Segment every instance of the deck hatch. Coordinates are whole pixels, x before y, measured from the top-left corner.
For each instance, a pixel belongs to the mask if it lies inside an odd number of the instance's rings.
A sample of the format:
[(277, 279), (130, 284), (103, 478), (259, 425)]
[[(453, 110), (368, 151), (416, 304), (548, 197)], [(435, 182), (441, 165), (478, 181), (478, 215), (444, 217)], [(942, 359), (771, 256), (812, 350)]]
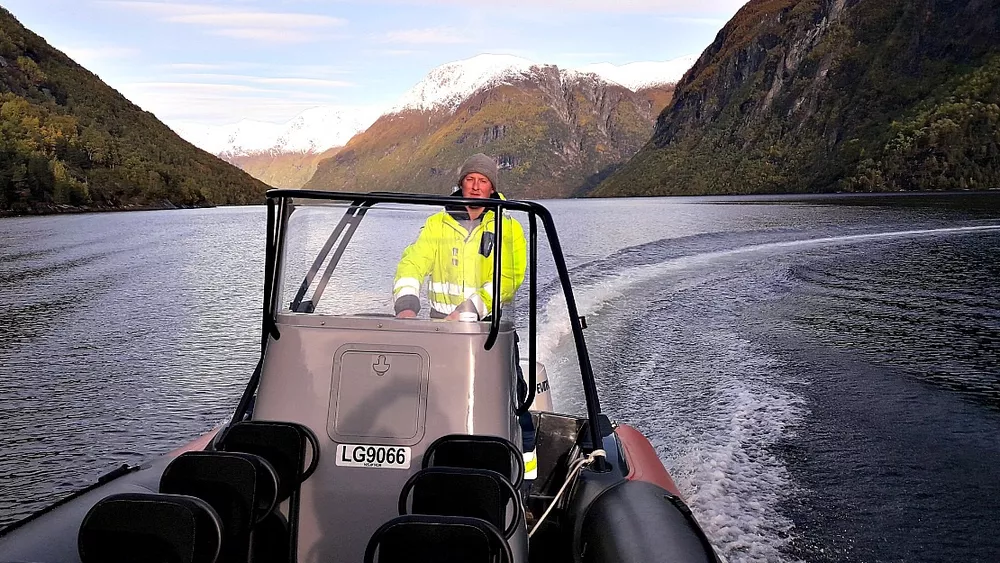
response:
[(335, 442), (350, 443), (397, 445), (414, 445), (422, 439), (425, 429), (429, 360), (425, 350), (410, 346), (377, 346), (345, 345), (338, 350), (335, 357), (328, 425), (328, 433)]

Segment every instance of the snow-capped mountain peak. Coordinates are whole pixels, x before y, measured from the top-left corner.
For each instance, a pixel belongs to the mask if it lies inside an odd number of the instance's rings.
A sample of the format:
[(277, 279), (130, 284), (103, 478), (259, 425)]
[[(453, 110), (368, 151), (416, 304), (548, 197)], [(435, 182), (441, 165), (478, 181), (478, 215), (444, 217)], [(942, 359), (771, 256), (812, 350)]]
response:
[[(516, 56), (484, 54), (470, 58), (444, 64), (430, 71), (424, 79), (404, 94), (388, 112), (394, 113), (409, 109), (427, 110), (444, 109), (453, 111), (466, 99), (484, 88), (497, 85), (530, 74), (531, 69), (549, 66)], [(699, 55), (689, 55), (681, 58), (660, 62), (638, 62), (618, 66), (608, 63), (593, 64), (571, 69), (560, 69), (560, 75), (563, 80), (576, 78), (582, 75), (596, 75), (602, 80), (616, 83), (633, 91), (678, 82), (697, 59)]]
[(244, 119), (234, 124), (213, 126), (189, 124), (179, 124), (175, 128), (182, 137), (202, 149), (217, 155), (232, 156), (266, 153), (318, 153), (333, 147), (344, 145), (355, 134), (366, 129), (377, 117), (379, 112), (370, 108), (357, 108), (321, 106), (305, 110), (285, 123), (275, 123)]
[[(223, 157), (260, 154), (302, 153), (319, 153), (336, 146), (343, 146), (354, 135), (368, 128), (383, 112), (373, 107), (344, 107), (324, 106), (306, 110), (283, 124), (244, 119), (237, 123), (224, 125), (174, 124), (175, 129), (180, 135), (200, 148)], [(434, 69), (420, 82), (404, 94), (386, 114), (397, 113), (406, 109), (454, 111), (464, 101), (481, 90), (532, 75), (533, 69), (551, 68), (555, 65), (539, 64), (524, 58), (511, 55), (482, 54), (471, 58), (447, 63)], [(615, 83), (634, 91), (645, 88), (677, 82), (697, 59), (697, 54), (662, 62), (638, 62), (618, 66), (608, 63), (591, 64), (573, 69), (560, 69), (559, 74), (562, 81), (579, 79), (583, 75), (596, 75), (602, 80)]]
[(433, 110), (441, 107), (454, 109), (466, 98), (484, 87), (501, 83), (505, 80), (527, 73), (536, 63), (520, 57), (509, 55), (482, 54), (471, 58), (447, 63), (434, 69), (420, 82), (404, 94), (390, 110), (391, 114), (407, 109)]
[(621, 85), (633, 91), (637, 91), (645, 88), (678, 82), (697, 60), (700, 55), (689, 55), (679, 58), (661, 62), (655, 61), (628, 63), (620, 66), (607, 63), (592, 64), (574, 69), (579, 72), (596, 74), (604, 79)]

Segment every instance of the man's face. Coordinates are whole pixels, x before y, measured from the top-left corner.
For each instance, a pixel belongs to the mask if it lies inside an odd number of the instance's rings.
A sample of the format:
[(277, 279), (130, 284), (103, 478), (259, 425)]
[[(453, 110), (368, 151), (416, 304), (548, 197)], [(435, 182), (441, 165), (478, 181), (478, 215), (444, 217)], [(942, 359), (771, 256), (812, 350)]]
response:
[(473, 172), (465, 176), (462, 181), (462, 196), (465, 198), (487, 198), (491, 196), (493, 192), (493, 187), (489, 179), (482, 174)]

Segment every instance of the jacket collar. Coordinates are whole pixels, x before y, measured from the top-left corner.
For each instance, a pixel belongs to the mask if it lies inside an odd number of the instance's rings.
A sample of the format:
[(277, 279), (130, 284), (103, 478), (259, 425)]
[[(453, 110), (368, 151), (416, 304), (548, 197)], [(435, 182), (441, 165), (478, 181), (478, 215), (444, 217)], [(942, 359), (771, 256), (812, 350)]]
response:
[[(470, 220), (469, 213), (464, 205), (451, 205), (445, 207), (445, 211), (453, 218), (457, 221), (466, 221)], [(461, 187), (457, 187), (450, 195), (450, 197), (461, 197), (462, 192)], [(491, 194), (490, 199), (498, 199), (505, 200), (506, 198), (501, 194), (494, 190), (493, 194)], [(479, 221), (482, 222), (492, 210), (487, 209), (479, 216)]]

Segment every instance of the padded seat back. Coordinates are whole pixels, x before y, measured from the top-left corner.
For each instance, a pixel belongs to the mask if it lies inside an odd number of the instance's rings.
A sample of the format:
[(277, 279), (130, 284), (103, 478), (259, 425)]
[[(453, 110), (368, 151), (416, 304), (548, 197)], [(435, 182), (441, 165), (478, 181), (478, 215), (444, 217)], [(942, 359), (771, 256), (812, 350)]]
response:
[(492, 470), (501, 474), (516, 488), (520, 487), (524, 474), (524, 467), (522, 454), (512, 442), (501, 437), (484, 435), (450, 434), (437, 439), (428, 448), (422, 462), (422, 467), (455, 467)]
[(190, 495), (206, 501), (220, 515), (223, 525), (223, 541), (220, 560), (224, 562), (235, 561), (245, 563), (249, 555), (251, 529), (275, 508), (277, 493), (277, 477), (272, 466), (257, 455), (232, 452), (194, 451), (182, 454), (172, 461), (163, 472), (160, 482), (160, 491), (164, 493)]
[(364, 558), (364, 563), (513, 563), (510, 547), (497, 528), (482, 519), (451, 516), (405, 515), (390, 520), (377, 529), (369, 541)]
[(78, 550), (82, 563), (133, 563), (139, 561), (151, 563), (214, 563), (219, 555), (222, 541), (222, 523), (217, 513), (207, 502), (190, 496), (147, 493), (122, 493), (109, 496), (97, 502), (88, 512), (82, 522), (78, 536)]
[(269, 462), (278, 476), (277, 503), (289, 499), (287, 520), (277, 509), (254, 531), (253, 550), (258, 559), (266, 553), (265, 561), (276, 563), (282, 561), (294, 563), (297, 559), (297, 546), (300, 497), (300, 485), (317, 469), (319, 458), (319, 443), (315, 434), (302, 424), (280, 421), (253, 420), (238, 422), (227, 427), (215, 442), (216, 450), (254, 454)]
[(277, 502), (282, 502), (290, 497), (300, 484), (312, 474), (318, 463), (319, 446), (315, 434), (303, 425), (289, 422), (255, 420), (235, 423), (227, 428), (216, 442), (215, 446), (218, 451), (240, 452), (254, 454), (264, 459), (273, 467), (278, 478)]
[[(399, 503), (399, 514), (416, 514), (472, 517), (484, 520), (503, 531), (503, 536), (509, 539), (516, 529), (521, 517), (520, 497), (509, 481), (496, 471), (462, 468), (433, 467), (420, 470), (409, 479), (401, 491)], [(412, 504), (408, 503), (412, 491)]]

